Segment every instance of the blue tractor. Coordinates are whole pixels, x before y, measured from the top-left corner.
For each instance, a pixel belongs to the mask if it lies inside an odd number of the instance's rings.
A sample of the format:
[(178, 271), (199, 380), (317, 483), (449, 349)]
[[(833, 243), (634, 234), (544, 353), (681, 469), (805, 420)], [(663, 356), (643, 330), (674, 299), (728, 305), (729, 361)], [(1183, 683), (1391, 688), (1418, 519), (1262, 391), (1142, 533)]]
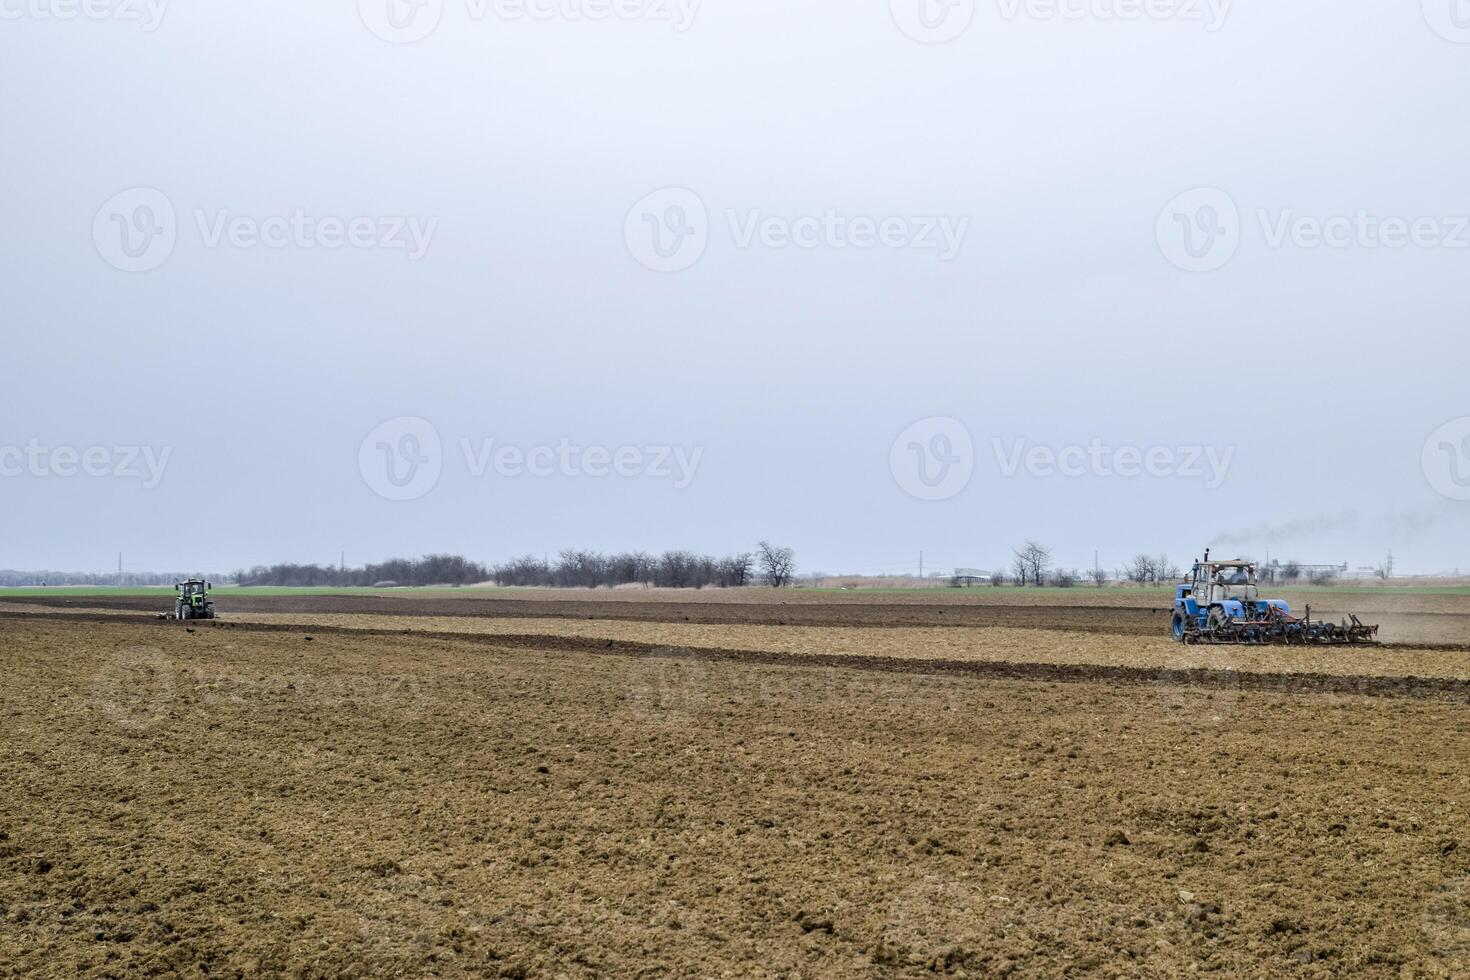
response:
[(1279, 644), (1359, 644), (1376, 642), (1379, 626), (1366, 626), (1354, 615), (1340, 623), (1312, 620), (1309, 605), (1303, 618), (1294, 616), (1288, 603), (1281, 599), (1262, 599), (1259, 595), (1254, 562), (1242, 559), (1212, 561), (1206, 549), (1203, 560), (1194, 562), (1190, 577), (1176, 587), (1171, 627), (1173, 638), (1180, 643)]

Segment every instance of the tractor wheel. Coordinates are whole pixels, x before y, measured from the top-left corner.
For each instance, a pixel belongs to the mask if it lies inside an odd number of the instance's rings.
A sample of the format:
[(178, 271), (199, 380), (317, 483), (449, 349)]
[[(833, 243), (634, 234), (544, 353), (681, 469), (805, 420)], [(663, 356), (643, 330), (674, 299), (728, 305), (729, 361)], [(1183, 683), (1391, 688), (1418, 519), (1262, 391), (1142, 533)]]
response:
[(192, 608), (186, 604), (182, 606), (182, 610), (179, 618), (182, 620), (187, 621), (192, 618)]
[(1176, 611), (1173, 616), (1172, 623), (1172, 635), (1175, 642), (1185, 643), (1185, 635), (1186, 619), (1182, 612)]
[(1221, 606), (1215, 606), (1210, 608), (1207, 620), (1207, 627), (1212, 632), (1216, 632), (1221, 630), (1228, 626), (1230, 622), (1230, 618)]

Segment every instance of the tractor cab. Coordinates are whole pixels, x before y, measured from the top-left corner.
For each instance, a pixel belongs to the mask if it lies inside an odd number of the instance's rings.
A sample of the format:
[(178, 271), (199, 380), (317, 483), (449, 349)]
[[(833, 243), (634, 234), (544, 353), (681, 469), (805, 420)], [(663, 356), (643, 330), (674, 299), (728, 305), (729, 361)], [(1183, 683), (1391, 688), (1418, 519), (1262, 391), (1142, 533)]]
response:
[(1231, 600), (1254, 604), (1259, 597), (1254, 564), (1243, 560), (1211, 561), (1207, 560), (1195, 563), (1190, 593), (1200, 605), (1207, 606)]

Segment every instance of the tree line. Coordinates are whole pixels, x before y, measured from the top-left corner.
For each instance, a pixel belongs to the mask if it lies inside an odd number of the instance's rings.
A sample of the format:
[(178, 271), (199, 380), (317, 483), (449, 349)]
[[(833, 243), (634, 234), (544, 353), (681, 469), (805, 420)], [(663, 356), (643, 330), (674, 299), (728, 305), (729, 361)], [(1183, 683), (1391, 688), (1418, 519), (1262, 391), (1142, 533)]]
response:
[(137, 588), (171, 587), (177, 582), (193, 577), (203, 577), (213, 581), (215, 577), (176, 573), (145, 573), (141, 572), (107, 573), (72, 573), (53, 571), (40, 571), (26, 572), (14, 570), (0, 570), (0, 588), (99, 586), (107, 586)]
[(499, 586), (524, 587), (589, 588), (637, 585), (667, 588), (736, 588), (761, 583), (780, 588), (791, 584), (796, 568), (793, 550), (762, 541), (755, 552), (744, 552), (720, 558), (682, 550), (670, 550), (658, 555), (642, 552), (604, 553), (573, 549), (561, 551), (554, 560), (531, 555), (488, 566), (454, 555), (430, 555), (418, 560), (398, 559), (356, 568), (307, 564), (280, 564), (237, 571), (233, 580), (240, 586), (303, 587), (369, 587), (446, 585), (457, 586), (490, 582)]
[(235, 571), (234, 582), (242, 586), (296, 587), (362, 587), (385, 586), (469, 585), (487, 581), (490, 573), (486, 566), (456, 555), (431, 555), (418, 559), (395, 559), (355, 568), (313, 564), (279, 564)]
[[(1080, 573), (1077, 569), (1054, 568), (1051, 549), (1030, 539), (1014, 550), (1010, 566), (995, 569), (988, 578), (992, 586), (1038, 586), (1073, 587), (1084, 581), (1101, 588), (1114, 580), (1142, 586), (1171, 584), (1180, 581), (1183, 573), (1181, 567), (1166, 555), (1152, 556), (1140, 553), (1122, 567), (1112, 571), (1097, 566)], [(1258, 578), (1262, 584), (1295, 583), (1304, 578), (1314, 585), (1329, 585), (1338, 580), (1345, 566), (1305, 566), (1293, 560), (1282, 564), (1274, 561), (1258, 567)], [(1387, 580), (1393, 575), (1393, 559), (1391, 554), (1375, 572), (1378, 577)]]
[(668, 550), (657, 556), (646, 552), (623, 552), (611, 554), (582, 550), (565, 550), (554, 560), (528, 555), (492, 567), (490, 579), (499, 586), (574, 587), (588, 588), (639, 585), (663, 588), (737, 588), (761, 583), (779, 588), (790, 584), (795, 572), (794, 551), (762, 541), (755, 552), (742, 552), (720, 558), (682, 550)]
[(993, 587), (1016, 586), (1046, 586), (1067, 588), (1074, 587), (1085, 581), (1096, 587), (1102, 587), (1113, 581), (1127, 581), (1139, 585), (1160, 584), (1179, 580), (1181, 569), (1164, 555), (1156, 557), (1139, 554), (1122, 568), (1112, 571), (1097, 566), (1081, 572), (1074, 568), (1054, 567), (1051, 549), (1033, 540), (1028, 540), (1021, 546), (1013, 549), (1013, 557), (1010, 566), (995, 569), (988, 578)]

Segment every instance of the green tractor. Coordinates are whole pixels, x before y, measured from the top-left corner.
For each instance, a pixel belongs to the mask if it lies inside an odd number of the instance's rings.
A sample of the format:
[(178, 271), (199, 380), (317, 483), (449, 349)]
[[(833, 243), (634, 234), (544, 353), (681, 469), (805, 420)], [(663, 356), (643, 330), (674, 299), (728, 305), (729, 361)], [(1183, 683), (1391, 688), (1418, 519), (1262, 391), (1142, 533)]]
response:
[(176, 584), (175, 619), (182, 620), (207, 619), (212, 620), (216, 618), (214, 603), (209, 599), (210, 583), (202, 580), (191, 579)]

